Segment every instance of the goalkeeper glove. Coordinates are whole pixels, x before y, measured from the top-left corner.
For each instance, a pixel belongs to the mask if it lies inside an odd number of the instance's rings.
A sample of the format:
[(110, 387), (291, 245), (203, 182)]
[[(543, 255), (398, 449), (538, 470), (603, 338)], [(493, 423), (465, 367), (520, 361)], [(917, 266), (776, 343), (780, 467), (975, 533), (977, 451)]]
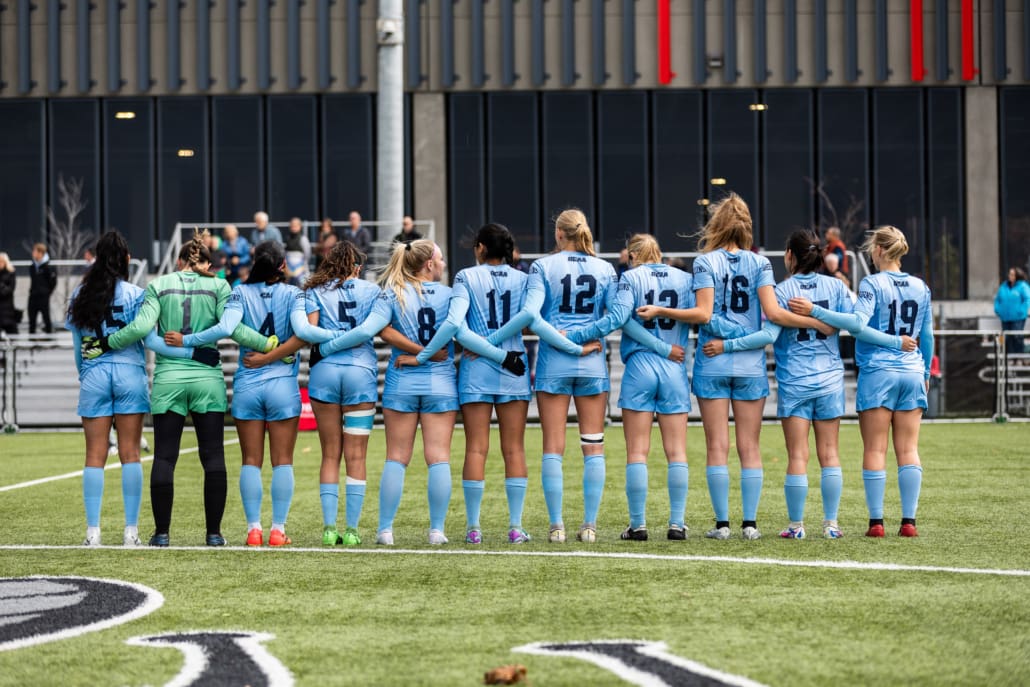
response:
[(214, 348), (204, 347), (195, 347), (192, 352), (191, 359), (211, 367), (218, 367), (220, 364), (220, 356), (218, 350)]
[(82, 339), (81, 352), (82, 358), (86, 360), (93, 360), (111, 350), (107, 336), (98, 338), (94, 337), (86, 337)]
[(279, 338), (274, 334), (268, 337), (266, 345), (262, 353), (268, 353), (275, 349), (279, 344)]
[(526, 372), (526, 366), (521, 358), (521, 354), (519, 352), (509, 351), (501, 365), (504, 369), (517, 376), (523, 376)]
[(322, 354), (320, 348), (318, 344), (313, 344), (310, 349), (309, 362), (309, 369), (315, 366), (318, 362), (322, 360), (324, 356)]

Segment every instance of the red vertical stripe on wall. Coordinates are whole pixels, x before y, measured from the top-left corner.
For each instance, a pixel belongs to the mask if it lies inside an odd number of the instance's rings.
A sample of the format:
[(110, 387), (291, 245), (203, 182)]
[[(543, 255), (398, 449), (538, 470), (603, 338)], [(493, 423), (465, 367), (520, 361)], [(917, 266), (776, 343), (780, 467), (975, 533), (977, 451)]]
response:
[(658, 0), (657, 7), (657, 22), (658, 70), (659, 83), (668, 85), (677, 75), (671, 71), (671, 35), (670, 0)]
[(918, 82), (923, 80), (926, 74), (924, 63), (924, 38), (923, 15), (923, 5), (922, 0), (910, 0), (910, 36), (911, 58), (911, 79)]
[(975, 66), (974, 45), (974, 13), (973, 0), (961, 0), (961, 37), (962, 59), (962, 80), (973, 80), (978, 72)]

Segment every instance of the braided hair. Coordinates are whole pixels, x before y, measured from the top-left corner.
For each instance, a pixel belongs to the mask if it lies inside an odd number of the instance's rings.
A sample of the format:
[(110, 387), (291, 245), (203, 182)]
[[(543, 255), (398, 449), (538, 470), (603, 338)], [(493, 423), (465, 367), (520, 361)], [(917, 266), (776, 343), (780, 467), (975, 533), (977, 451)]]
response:
[(210, 251), (206, 245), (206, 241), (209, 235), (207, 230), (202, 231), (194, 229), (194, 234), (191, 240), (182, 246), (178, 256), (179, 261), (183, 264), (188, 271), (194, 272), (203, 276), (213, 277), (214, 274), (199, 267), (200, 263), (211, 263), (211, 256)]

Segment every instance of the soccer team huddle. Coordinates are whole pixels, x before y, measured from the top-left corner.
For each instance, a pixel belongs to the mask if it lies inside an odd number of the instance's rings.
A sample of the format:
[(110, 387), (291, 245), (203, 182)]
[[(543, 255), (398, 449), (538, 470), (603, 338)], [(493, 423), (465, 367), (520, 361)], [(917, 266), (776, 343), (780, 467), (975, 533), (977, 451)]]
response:
[[(216, 342), (229, 336), (241, 345), (231, 404), (242, 455), (239, 485), (249, 546), (291, 544), (285, 527), (294, 492), (293, 456), (301, 407), (298, 383), (299, 349), (311, 344), (308, 390), (321, 444), (320, 493), (324, 545), (358, 545), (366, 484), (366, 455), (378, 397), (375, 335), (392, 347), (381, 400), (387, 454), (380, 481), (376, 544), (394, 545), (393, 529), (419, 425), (428, 472), (429, 544), (446, 544), (445, 520), (451, 498), (451, 441), (459, 408), (466, 438), (462, 480), (468, 545), (484, 541), (480, 521), (493, 413), (498, 421), (511, 545), (531, 540), (521, 521), (529, 481), (524, 438), (531, 389), (522, 334), (527, 327), (540, 337), (534, 385), (542, 428), (541, 483), (549, 519), (548, 542), (566, 542), (563, 465), (570, 400), (576, 407), (583, 461), (583, 515), (575, 539), (596, 542), (598, 513), (606, 481), (604, 431), (609, 384), (604, 337), (621, 328), (620, 353), (625, 367), (619, 397), (626, 447), (627, 540), (647, 540), (648, 463), (653, 422), (657, 419), (668, 469), (667, 539), (686, 540), (685, 510), (688, 486), (686, 435), (691, 392), (698, 398), (705, 437), (707, 487), (715, 521), (704, 537), (729, 540), (729, 414), (732, 407), (740, 466), (743, 540), (760, 539), (757, 514), (764, 476), (758, 438), (768, 389), (764, 346), (774, 344), (777, 403), (789, 458), (784, 487), (788, 523), (779, 537), (804, 539), (810, 430), (814, 429), (821, 473), (822, 537), (843, 537), (837, 518), (843, 481), (837, 433), (845, 399), (838, 331), (845, 328), (856, 338), (857, 404), (863, 442), (863, 482), (869, 515), (868, 537), (883, 537), (887, 442), (893, 434), (901, 508), (900, 536), (917, 536), (915, 521), (922, 478), (917, 441), (934, 343), (929, 288), (900, 269), (908, 245), (900, 230), (885, 225), (871, 233), (864, 247), (879, 272), (863, 280), (856, 300), (842, 281), (819, 273), (823, 253), (818, 235), (806, 229), (792, 233), (783, 258), (790, 276), (777, 286), (768, 259), (752, 252), (752, 218), (744, 201), (733, 193), (714, 207), (702, 231), (692, 274), (663, 264), (659, 245), (650, 234), (636, 234), (626, 243), (631, 267), (619, 278), (611, 264), (595, 256), (591, 231), (582, 212), (566, 209), (555, 221), (556, 252), (535, 261), (527, 274), (512, 267), (514, 240), (505, 226), (487, 223), (475, 236), (476, 266), (458, 271), (451, 288), (440, 283), (446, 266), (440, 248), (429, 239), (396, 244), (377, 285), (359, 278), (365, 257), (348, 241), (337, 244), (302, 288), (286, 284), (284, 248), (274, 241), (257, 245), (249, 279), (235, 288), (209, 274), (210, 256), (199, 235), (182, 248), (177, 271), (153, 280), (145, 291), (127, 282), (128, 246), (119, 233), (109, 231), (98, 240), (96, 262), (72, 296), (66, 322), (74, 337), (87, 453), (82, 485), (87, 523), (86, 545), (100, 545), (100, 515), (109, 429), (117, 426), (125, 513), (124, 545), (138, 547), (143, 478), (138, 452), (144, 413), (152, 413), (155, 451), (149, 489), (154, 520), (151, 546), (169, 546), (175, 467), (187, 415), (193, 420), (203, 470), (207, 545), (220, 546), (227, 490), (223, 437), (227, 395)], [(271, 526), (266, 540), (261, 518), (266, 433), (271, 463)], [(157, 353), (152, 388), (148, 391), (143, 344)], [(690, 376), (687, 367), (690, 329), (700, 328)], [(343, 467), (344, 523), (337, 524)], [(454, 366), (454, 340), (465, 349), (459, 366)]]

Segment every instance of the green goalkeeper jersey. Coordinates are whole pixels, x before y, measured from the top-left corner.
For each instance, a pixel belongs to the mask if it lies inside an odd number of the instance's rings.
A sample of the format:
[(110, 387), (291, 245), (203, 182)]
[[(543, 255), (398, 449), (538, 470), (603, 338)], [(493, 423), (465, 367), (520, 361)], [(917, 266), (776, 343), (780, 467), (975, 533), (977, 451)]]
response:
[[(108, 341), (111, 348), (121, 349), (143, 338), (157, 325), (159, 335), (172, 330), (187, 334), (204, 330), (218, 323), (231, 292), (229, 284), (223, 279), (203, 276), (189, 271), (182, 271), (164, 275), (152, 281), (146, 289), (144, 301), (136, 318), (128, 325), (111, 336)], [(175, 375), (171, 379), (183, 381), (221, 375), (222, 371), (191, 359), (179, 359), (158, 355), (155, 376)], [(242, 345), (261, 351), (267, 347), (268, 339), (251, 328), (240, 325), (233, 333), (232, 338)]]

